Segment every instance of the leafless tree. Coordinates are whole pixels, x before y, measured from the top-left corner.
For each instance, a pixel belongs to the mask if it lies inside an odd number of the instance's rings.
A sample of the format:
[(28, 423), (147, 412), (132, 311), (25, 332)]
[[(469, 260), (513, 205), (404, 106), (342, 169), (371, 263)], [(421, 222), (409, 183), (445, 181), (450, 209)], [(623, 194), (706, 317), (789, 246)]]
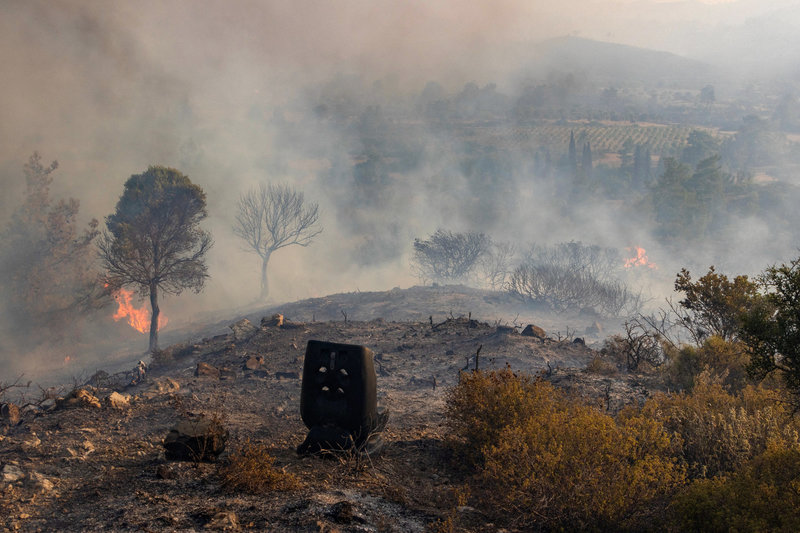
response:
[(477, 261), (487, 253), (491, 244), (491, 239), (483, 233), (455, 233), (439, 229), (426, 240), (415, 239), (413, 260), (415, 268), (420, 278), (438, 281), (450, 281), (462, 279), (472, 272), (477, 265)]
[(622, 282), (615, 278), (615, 274), (623, 264), (617, 250), (585, 245), (579, 242), (569, 242), (547, 247), (534, 245), (522, 263), (511, 273), (507, 285), (508, 292), (526, 301), (543, 303), (559, 311), (581, 308), (592, 308), (601, 313), (615, 316), (637, 312), (643, 303), (641, 294), (633, 292)]
[(479, 261), (482, 273), (491, 289), (496, 290), (502, 288), (505, 284), (512, 270), (512, 262), (516, 252), (516, 248), (514, 244), (507, 242), (495, 242), (491, 244), (488, 252), (481, 257)]
[(306, 202), (303, 193), (283, 184), (260, 184), (257, 189), (253, 189), (241, 195), (237, 208), (236, 222), (233, 228), (234, 233), (247, 243), (247, 251), (257, 254), (262, 259), (261, 278), (261, 300), (265, 299), (269, 293), (267, 273), (268, 264), (272, 253), (281, 248), (292, 245), (308, 246), (323, 229), (318, 225), (319, 215), (318, 203)]

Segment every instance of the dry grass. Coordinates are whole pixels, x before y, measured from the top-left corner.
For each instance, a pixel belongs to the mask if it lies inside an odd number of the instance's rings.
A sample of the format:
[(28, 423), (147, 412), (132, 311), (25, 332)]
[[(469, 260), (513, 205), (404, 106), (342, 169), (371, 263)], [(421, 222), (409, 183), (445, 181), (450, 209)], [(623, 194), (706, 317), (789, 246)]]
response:
[(300, 488), (300, 483), (297, 477), (274, 466), (275, 458), (270, 455), (268, 449), (265, 445), (246, 441), (242, 447), (230, 455), (228, 462), (219, 468), (219, 473), (222, 483), (222, 487), (229, 492), (241, 491), (256, 494), (262, 494), (275, 491), (290, 491)]

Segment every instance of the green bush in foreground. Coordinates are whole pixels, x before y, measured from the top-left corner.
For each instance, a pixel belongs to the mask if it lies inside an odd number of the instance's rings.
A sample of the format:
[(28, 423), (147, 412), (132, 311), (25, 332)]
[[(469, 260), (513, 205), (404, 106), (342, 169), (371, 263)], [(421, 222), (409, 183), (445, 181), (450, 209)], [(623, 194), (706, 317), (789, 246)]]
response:
[(659, 422), (633, 414), (615, 419), (597, 410), (570, 399), (547, 383), (528, 376), (518, 376), (507, 370), (466, 374), (448, 396), (447, 419), (455, 452), (477, 470), (472, 488), (475, 499), (498, 516), (512, 517), (517, 524), (540, 529), (591, 529), (624, 528), (635, 516), (639, 518), (657, 511), (660, 503), (685, 481), (685, 473), (674, 457), (674, 444)]

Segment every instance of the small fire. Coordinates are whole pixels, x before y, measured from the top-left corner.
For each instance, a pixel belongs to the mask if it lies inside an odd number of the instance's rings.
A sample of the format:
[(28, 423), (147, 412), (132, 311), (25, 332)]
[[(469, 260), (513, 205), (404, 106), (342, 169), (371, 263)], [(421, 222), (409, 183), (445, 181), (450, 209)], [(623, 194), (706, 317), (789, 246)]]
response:
[(630, 248), (625, 248), (631, 253), (635, 253), (635, 256), (625, 259), (624, 268), (630, 268), (638, 266), (645, 266), (652, 269), (658, 269), (657, 265), (649, 260), (644, 249), (637, 246)]
[[(121, 289), (113, 296), (118, 305), (118, 309), (112, 317), (116, 322), (126, 317), (129, 325), (141, 333), (148, 333), (150, 329), (150, 311), (144, 306), (138, 309), (133, 306), (131, 302), (133, 296), (133, 292), (125, 289)], [(168, 320), (164, 315), (159, 315), (158, 325), (158, 329), (162, 328), (167, 324)]]

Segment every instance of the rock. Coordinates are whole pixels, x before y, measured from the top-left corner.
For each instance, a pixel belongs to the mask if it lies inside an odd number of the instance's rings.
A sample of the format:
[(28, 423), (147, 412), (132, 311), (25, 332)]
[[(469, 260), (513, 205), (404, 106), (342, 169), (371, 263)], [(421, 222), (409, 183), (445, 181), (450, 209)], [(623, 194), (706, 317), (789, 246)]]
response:
[(251, 338), (254, 334), (258, 332), (258, 328), (245, 318), (244, 318), (229, 326), (232, 331), (235, 342), (244, 342)]
[(276, 372), (275, 375), (276, 379), (298, 379), (300, 378), (299, 373), (295, 372)]
[(355, 522), (364, 524), (366, 521), (363, 515), (358, 512), (355, 505), (351, 501), (343, 500), (332, 505), (326, 514), (339, 524), (351, 524)]
[(603, 327), (598, 321), (594, 321), (592, 325), (588, 326), (585, 330), (586, 335), (596, 336), (600, 336), (603, 331)]
[(167, 459), (174, 460), (207, 461), (213, 461), (224, 449), (229, 433), (217, 419), (202, 417), (181, 421), (174, 426), (164, 440), (165, 454)]
[(204, 376), (213, 378), (218, 379), (220, 378), (220, 370), (213, 366), (209, 364), (202, 362), (198, 362), (195, 372), (195, 376), (201, 377)]
[(164, 480), (172, 479), (176, 479), (177, 475), (173, 468), (165, 464), (160, 464), (156, 469), (156, 477), (159, 479), (166, 479)]
[(82, 388), (79, 388), (72, 391), (67, 397), (57, 399), (56, 404), (57, 408), (63, 408), (87, 407), (101, 408), (100, 400), (86, 389)]
[(522, 336), (530, 336), (538, 338), (544, 340), (546, 337), (546, 333), (544, 329), (533, 324), (528, 324), (521, 333)]
[(15, 404), (11, 403), (4, 403), (0, 405), (0, 417), (3, 421), (9, 425), (13, 426), (18, 424), (21, 420), (21, 416), (19, 407)]
[(45, 493), (49, 493), (53, 491), (55, 487), (53, 482), (43, 474), (35, 472), (32, 472), (29, 476), (29, 483), (33, 486), (35, 490)]
[(29, 453), (36, 449), (40, 446), (41, 442), (39, 438), (35, 433), (31, 433), (31, 434), (23, 438), (20, 443), (23, 451)]
[(128, 408), (130, 405), (130, 396), (121, 394), (115, 391), (105, 398), (105, 403), (107, 407), (114, 409), (122, 410)]
[(82, 449), (83, 447), (84, 456), (88, 455), (94, 452), (95, 451), (95, 447), (92, 442), (87, 439), (81, 443)]
[(211, 517), (209, 521), (205, 526), (206, 529), (231, 530), (239, 529), (239, 525), (237, 515), (232, 511), (219, 511)]
[(261, 369), (264, 363), (264, 356), (250, 356), (245, 362), (243, 366), (245, 370), (256, 370)]
[(261, 320), (261, 327), (282, 327), (284, 324), (284, 316), (278, 313), (277, 313), (269, 317), (263, 317)]
[(24, 478), (26, 476), (20, 467), (10, 464), (6, 464), (0, 472), (3, 481), (7, 483), (12, 483)]

